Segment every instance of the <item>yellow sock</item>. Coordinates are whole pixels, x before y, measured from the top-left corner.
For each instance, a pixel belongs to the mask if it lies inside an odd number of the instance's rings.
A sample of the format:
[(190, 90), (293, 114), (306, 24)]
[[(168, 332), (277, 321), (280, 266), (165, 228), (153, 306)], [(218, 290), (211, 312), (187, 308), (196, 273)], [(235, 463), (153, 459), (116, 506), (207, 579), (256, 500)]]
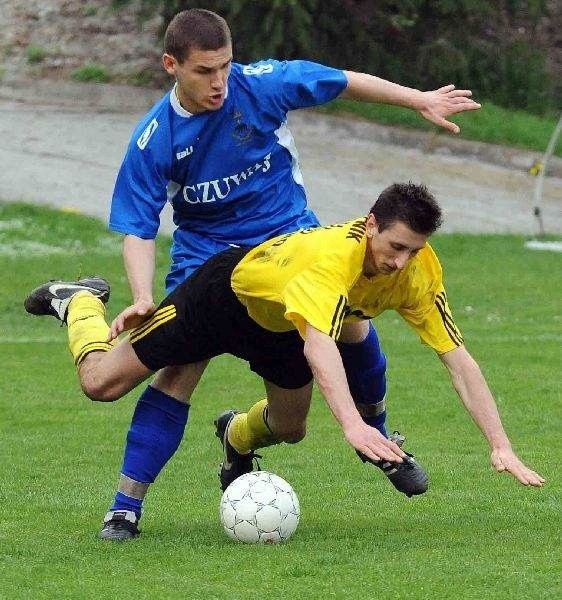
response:
[(265, 411), (267, 407), (267, 398), (253, 405), (247, 413), (241, 413), (236, 415), (231, 422), (228, 429), (228, 440), (237, 452), (244, 454), (261, 447), (269, 446), (279, 443), (279, 439), (273, 435), (268, 426), (265, 419)]
[(69, 347), (77, 366), (83, 361), (87, 354), (93, 351), (109, 351), (113, 344), (106, 341), (110, 329), (105, 320), (105, 307), (101, 300), (88, 292), (84, 291), (76, 294), (69, 303), (67, 316)]

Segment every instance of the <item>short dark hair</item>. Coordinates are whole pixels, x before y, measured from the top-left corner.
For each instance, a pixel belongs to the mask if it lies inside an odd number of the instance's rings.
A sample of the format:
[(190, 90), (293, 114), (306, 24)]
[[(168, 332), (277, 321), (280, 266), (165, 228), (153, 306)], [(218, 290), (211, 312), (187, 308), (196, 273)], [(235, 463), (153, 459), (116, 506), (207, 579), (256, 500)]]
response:
[(195, 8), (183, 11), (176, 14), (167, 27), (164, 38), (164, 52), (171, 55), (180, 63), (187, 59), (192, 48), (203, 50), (217, 50), (231, 44), (231, 34), (228, 24), (221, 16), (208, 10)]
[(442, 222), (442, 212), (434, 197), (424, 185), (417, 185), (409, 181), (408, 183), (396, 183), (386, 188), (380, 195), (370, 211), (375, 217), (379, 233), (397, 221), (403, 222), (415, 232), (424, 235), (431, 235), (439, 228)]

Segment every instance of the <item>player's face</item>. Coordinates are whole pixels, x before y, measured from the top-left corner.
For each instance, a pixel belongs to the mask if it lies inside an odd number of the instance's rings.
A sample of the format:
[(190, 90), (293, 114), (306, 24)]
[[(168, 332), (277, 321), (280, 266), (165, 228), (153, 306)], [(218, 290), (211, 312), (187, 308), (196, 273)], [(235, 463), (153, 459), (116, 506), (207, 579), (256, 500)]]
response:
[(178, 84), (177, 91), (181, 106), (191, 113), (195, 114), (210, 110), (217, 110), (221, 108), (225, 99), (228, 77), (230, 73), (232, 58), (232, 48), (230, 44), (217, 50), (208, 50), (192, 49), (186, 59), (181, 64), (172, 56), (164, 53), (163, 62), (165, 70), (176, 78)]
[(367, 220), (367, 250), (364, 265), (364, 272), (368, 275), (388, 275), (404, 268), (407, 264), (426, 244), (428, 236), (414, 232), (410, 227), (400, 221), (395, 222), (380, 233), (374, 216), (370, 214)]

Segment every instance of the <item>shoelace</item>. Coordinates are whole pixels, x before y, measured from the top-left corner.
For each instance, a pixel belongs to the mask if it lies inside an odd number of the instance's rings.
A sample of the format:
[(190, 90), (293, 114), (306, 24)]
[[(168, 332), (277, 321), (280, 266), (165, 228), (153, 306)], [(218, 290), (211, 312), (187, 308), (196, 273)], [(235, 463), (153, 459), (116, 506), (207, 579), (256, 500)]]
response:
[(261, 471), (261, 467), (259, 463), (258, 459), (263, 459), (263, 456), (255, 453), (253, 453), (252, 459), (255, 465), (255, 470), (260, 471)]

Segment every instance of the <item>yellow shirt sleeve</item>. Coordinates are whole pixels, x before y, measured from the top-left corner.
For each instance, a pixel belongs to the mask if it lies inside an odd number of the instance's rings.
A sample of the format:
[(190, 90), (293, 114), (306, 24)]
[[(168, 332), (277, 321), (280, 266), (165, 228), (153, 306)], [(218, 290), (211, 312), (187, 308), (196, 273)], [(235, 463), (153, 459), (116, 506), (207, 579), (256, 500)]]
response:
[(419, 254), (410, 271), (405, 287), (405, 296), (398, 311), (401, 315), (416, 331), (423, 342), (431, 347), (439, 354), (449, 352), (464, 343), (461, 333), (455, 323), (447, 301), (447, 297), (443, 283), (442, 269), (438, 259), (429, 243)]
[(439, 354), (448, 352), (463, 344), (463, 338), (453, 319), (444, 288), (441, 283), (436, 289), (429, 290), (420, 298), (414, 307), (402, 307), (397, 310), (401, 315), (416, 331), (423, 342), (431, 347)]
[(339, 337), (348, 302), (348, 292), (351, 287), (353, 275), (346, 264), (336, 255), (324, 257), (289, 280), (281, 293), (285, 307), (285, 318), (293, 322), (302, 337), (306, 339), (306, 322), (335, 340)]

